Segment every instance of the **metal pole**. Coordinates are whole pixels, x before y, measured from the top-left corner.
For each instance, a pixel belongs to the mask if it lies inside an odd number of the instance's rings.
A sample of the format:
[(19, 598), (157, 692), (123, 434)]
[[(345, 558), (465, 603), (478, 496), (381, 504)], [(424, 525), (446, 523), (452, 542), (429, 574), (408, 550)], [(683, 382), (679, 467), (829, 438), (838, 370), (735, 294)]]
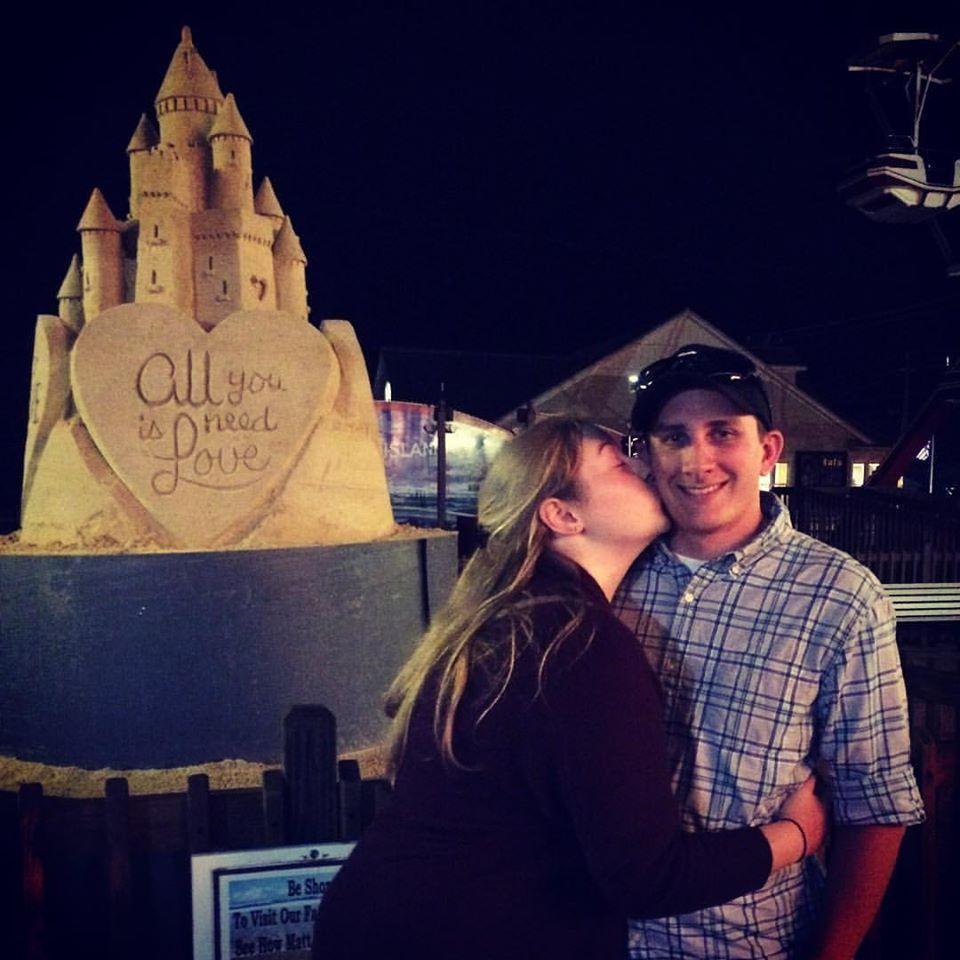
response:
[(441, 397), (436, 409), (437, 447), (437, 519), (438, 527), (442, 529), (446, 527), (446, 451), (445, 444), (447, 417), (447, 411), (445, 397), (443, 391), (443, 385), (441, 385)]

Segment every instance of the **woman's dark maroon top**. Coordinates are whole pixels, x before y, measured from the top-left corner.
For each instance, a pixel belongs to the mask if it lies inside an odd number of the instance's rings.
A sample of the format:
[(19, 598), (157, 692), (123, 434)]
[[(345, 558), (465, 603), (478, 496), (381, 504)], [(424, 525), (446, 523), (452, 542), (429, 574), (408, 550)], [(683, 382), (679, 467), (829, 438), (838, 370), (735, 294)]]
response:
[[(553, 598), (529, 608), (533, 621), (533, 643), (522, 648), (504, 693), (485, 717), (476, 721), (491, 698), (484, 671), (476, 670), (458, 715), (454, 744), (458, 757), (477, 769), (454, 771), (443, 765), (434, 739), (430, 696), (423, 696), (415, 709), (392, 803), (368, 830), (326, 894), (314, 934), (314, 958), (397, 958), (482, 960), (599, 960), (626, 957), (626, 918), (678, 914), (731, 899), (762, 885), (771, 869), (771, 849), (757, 828), (691, 834), (681, 831), (667, 766), (658, 685), (634, 637), (617, 621), (599, 587), (580, 567), (545, 556), (528, 589), (529, 598)], [(550, 655), (541, 679), (538, 675), (543, 651), (585, 599), (588, 611), (583, 624)]]

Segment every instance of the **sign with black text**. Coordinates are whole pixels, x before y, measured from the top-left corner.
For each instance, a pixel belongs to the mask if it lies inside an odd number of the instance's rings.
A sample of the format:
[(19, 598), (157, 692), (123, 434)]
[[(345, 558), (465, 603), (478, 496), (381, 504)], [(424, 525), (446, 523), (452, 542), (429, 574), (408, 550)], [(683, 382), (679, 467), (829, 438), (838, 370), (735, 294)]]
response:
[(195, 855), (191, 860), (193, 908), (193, 960), (236, 960), (281, 955), (287, 960), (309, 960), (313, 927), (318, 907), (329, 884), (354, 847), (353, 843), (326, 843), (227, 853)]

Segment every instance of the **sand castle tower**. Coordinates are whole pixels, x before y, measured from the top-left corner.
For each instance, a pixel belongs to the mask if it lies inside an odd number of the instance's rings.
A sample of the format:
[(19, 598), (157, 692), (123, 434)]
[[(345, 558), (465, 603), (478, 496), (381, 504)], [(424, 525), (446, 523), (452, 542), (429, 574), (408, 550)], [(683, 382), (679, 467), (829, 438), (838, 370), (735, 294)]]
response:
[(309, 325), (305, 251), (268, 178), (253, 190), (252, 136), (232, 92), (225, 95), (185, 27), (154, 101), (156, 122), (142, 114), (126, 147), (130, 174), (129, 212), (120, 221), (95, 187), (78, 223), (82, 258), (72, 260), (60, 290), (58, 315), (38, 319), (30, 425), (26, 451), (21, 538), (26, 543), (130, 548), (326, 544), (375, 538), (392, 532), (393, 526), (369, 382), (352, 327), (343, 321), (325, 321), (319, 332)]
[(228, 315), (242, 309), (283, 309), (304, 320), (308, 313), (303, 251), (269, 181), (264, 179), (255, 199), (253, 190), (252, 137), (232, 93), (222, 94), (217, 79), (197, 50), (186, 26), (154, 102), (159, 128), (142, 114), (127, 146), (130, 170), (129, 215), (118, 223), (100, 191), (95, 188), (78, 227), (83, 242), (84, 312), (91, 317), (110, 307), (129, 302), (165, 304), (190, 314), (207, 331)]

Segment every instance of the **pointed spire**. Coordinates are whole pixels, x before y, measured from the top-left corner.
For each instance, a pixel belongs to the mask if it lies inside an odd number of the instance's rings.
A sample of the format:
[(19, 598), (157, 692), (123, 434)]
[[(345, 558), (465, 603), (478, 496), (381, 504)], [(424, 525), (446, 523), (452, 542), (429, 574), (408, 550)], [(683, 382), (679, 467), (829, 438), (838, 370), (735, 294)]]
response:
[(283, 219), (284, 214), (269, 177), (264, 177), (257, 191), (254, 201), (254, 209), (257, 214)]
[(273, 244), (273, 254), (280, 259), (290, 261), (298, 261), (306, 264), (307, 260), (299, 240), (293, 228), (289, 217), (285, 216), (282, 224)]
[(83, 294), (81, 274), (78, 255), (74, 254), (71, 261), (57, 295), (58, 300), (74, 299), (78, 300), (82, 299)]
[(223, 101), (223, 96), (215, 75), (207, 66), (194, 46), (190, 27), (183, 26), (181, 34), (181, 40), (176, 49), (156, 98), (158, 102), (170, 97), (200, 97)]
[(241, 116), (233, 94), (228, 92), (221, 108), (218, 112), (208, 135), (211, 139), (217, 136), (230, 136), (243, 137), (252, 143), (253, 139)]
[(92, 230), (120, 232), (121, 226), (112, 213), (102, 193), (99, 188), (94, 188), (77, 228), (78, 231)]
[(159, 142), (159, 133), (154, 125), (145, 114), (141, 114), (138, 124), (126, 148), (127, 153), (149, 150)]

